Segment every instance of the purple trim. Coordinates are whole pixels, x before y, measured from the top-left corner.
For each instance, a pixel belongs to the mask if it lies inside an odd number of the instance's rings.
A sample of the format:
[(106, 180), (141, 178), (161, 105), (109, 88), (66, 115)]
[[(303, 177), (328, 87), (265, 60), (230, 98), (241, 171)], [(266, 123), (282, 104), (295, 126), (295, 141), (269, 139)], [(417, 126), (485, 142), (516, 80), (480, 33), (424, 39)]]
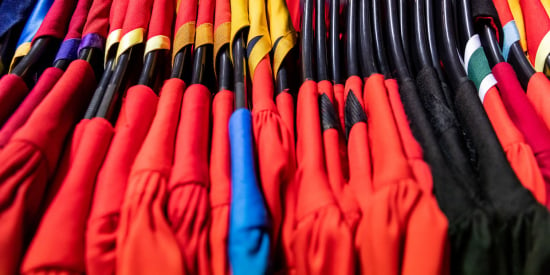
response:
[(81, 50), (85, 48), (91, 48), (89, 47), (96, 48), (102, 50), (104, 49), (105, 45), (105, 38), (95, 33), (90, 33), (82, 38), (82, 42), (81, 42), (79, 47), (78, 48), (78, 52), (80, 55)]
[(58, 61), (63, 59), (74, 60), (78, 57), (77, 54), (77, 50), (80, 43), (80, 39), (71, 39), (63, 41), (56, 55), (54, 63)]

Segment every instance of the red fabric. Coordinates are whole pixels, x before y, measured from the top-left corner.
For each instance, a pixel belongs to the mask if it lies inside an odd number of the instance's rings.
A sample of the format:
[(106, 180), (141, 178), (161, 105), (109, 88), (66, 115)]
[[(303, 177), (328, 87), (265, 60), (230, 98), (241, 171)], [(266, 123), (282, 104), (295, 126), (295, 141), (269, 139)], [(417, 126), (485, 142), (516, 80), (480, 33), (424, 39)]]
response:
[[(368, 78), (365, 87), (365, 108), (369, 123), (360, 123), (351, 129), (349, 141), (349, 152), (350, 164), (355, 166), (350, 170), (351, 182), (355, 179), (355, 173), (365, 174), (369, 163), (363, 159), (370, 154), (366, 147), (370, 147), (372, 160), (372, 184), (363, 184), (368, 181), (362, 180), (353, 185), (363, 210), (363, 218), (358, 228), (356, 243), (358, 247), (362, 272), (368, 274), (448, 274), (450, 270), (446, 260), (448, 256), (447, 223), (445, 216), (440, 211), (432, 194), (423, 192), (416, 182), (406, 159), (385, 88), (383, 75), (375, 74)], [(368, 174), (361, 177), (367, 178)], [(366, 129), (368, 124), (368, 134)]]
[(336, 84), (333, 86), (334, 94), (334, 104), (336, 107), (337, 112), (338, 110), (338, 115), (340, 119), (341, 127), (341, 129), (346, 130), (345, 125), (344, 116), (345, 114), (344, 109), (345, 103), (344, 98), (344, 94), (345, 88), (343, 84)]
[(112, 0), (113, 2), (110, 12), (109, 21), (110, 26), (109, 27), (109, 34), (113, 31), (118, 29), (122, 29), (127, 11), (128, 5), (129, 0)]
[(537, 164), (535, 157), (531, 148), (525, 141), (522, 134), (516, 127), (508, 115), (496, 87), (492, 87), (485, 95), (483, 103), (485, 110), (491, 122), (499, 140), (506, 154), (512, 168), (525, 188), (531, 191), (537, 200), (542, 204), (546, 204), (546, 189), (543, 177)]
[[(274, 90), (270, 59), (267, 55), (259, 63), (256, 68), (252, 85), (253, 108), (252, 113), (254, 135), (257, 154), (257, 159), (259, 166), (258, 173), (263, 193), (271, 219), (271, 236), (272, 250), (276, 265), (280, 265), (284, 258), (284, 247), (281, 241), (281, 233), (285, 211), (283, 199), (288, 185), (294, 180), (295, 168), (294, 140), (291, 133), (281, 117), (273, 100)], [(283, 266), (274, 266), (275, 270), (279, 270)]]
[(527, 48), (529, 55), (532, 64), (535, 64), (535, 60), (538, 48), (540, 43), (542, 39), (550, 29), (550, 19), (546, 13), (544, 7), (540, 1), (525, 0), (520, 0), (521, 7), (525, 24), (525, 28), (527, 43)]
[(429, 165), (424, 161), (422, 149), (420, 145), (413, 135), (409, 125), (408, 119), (406, 115), (400, 98), (398, 85), (396, 79), (386, 79), (385, 83), (387, 91), (387, 95), (392, 109), (393, 114), (403, 146), (404, 151), (415, 178), (421, 189), (425, 191), (428, 194), (432, 193), (433, 187), (433, 181), (431, 171)]
[(195, 22), (197, 13), (198, 1), (196, 0), (180, 0), (180, 3), (178, 13), (176, 18), (175, 27), (174, 29), (176, 33), (180, 27), (186, 23), (191, 22)]
[(87, 18), (88, 12), (93, 1), (94, 0), (79, 0), (73, 13), (71, 17), (67, 32), (64, 39), (66, 40), (71, 39), (76, 39), (74, 38), (81, 39), (82, 35), (83, 28)]
[(120, 211), (132, 165), (149, 129), (151, 123), (155, 115), (158, 98), (151, 89), (143, 85), (137, 85), (129, 89), (119, 115), (125, 117), (124, 122), (117, 125), (112, 142), (104, 162), (98, 174), (91, 211), (86, 234), (86, 274), (115, 274), (115, 266), (116, 235), (119, 224)]
[[(493, 67), (492, 71), (497, 81), (502, 100), (510, 117), (514, 123), (522, 133), (525, 139), (532, 149), (534, 153), (546, 184), (546, 197), (550, 197), (550, 131), (546, 126), (541, 118), (537, 114), (524, 92), (510, 64), (502, 62)], [(547, 199), (547, 208), (550, 206)]]
[(29, 90), (26, 84), (21, 77), (14, 74), (7, 74), (0, 79), (0, 125), (3, 125), (17, 108), (18, 106), (25, 97), (28, 94)]
[(94, 118), (87, 124), (79, 143), (78, 148), (74, 153), (69, 173), (60, 178), (56, 178), (55, 181), (62, 181), (59, 191), (46, 211), (31, 244), (28, 249), (21, 267), (21, 274), (81, 274), (85, 273), (85, 254), (84, 239), (87, 219), (89, 212), (96, 176), (107, 150), (114, 131), (109, 122), (101, 118)]
[(212, 132), (212, 138), (210, 160), (210, 194), (211, 224), (209, 238), (209, 245), (211, 256), (212, 275), (229, 275), (230, 273), (227, 250), (227, 244), (229, 221), (229, 209), (231, 194), (231, 175), (230, 150), (228, 126), (229, 120), (234, 108), (234, 93), (227, 90), (222, 90), (216, 94), (213, 101), (212, 108), (213, 117)]
[(282, 120), (288, 129), (290, 133), (293, 141), (295, 139), (295, 125), (294, 121), (295, 113), (294, 99), (291, 93), (285, 92), (281, 92), (276, 98), (276, 105)]
[[(348, 186), (349, 174), (349, 168), (347, 156), (347, 149), (346, 142), (343, 135), (342, 129), (336, 129), (332, 128), (323, 131), (323, 139), (325, 162), (326, 168), (331, 189), (337, 201), (340, 208), (344, 215), (352, 233), (354, 235), (360, 215), (359, 208), (355, 200), (349, 185)], [(318, 91), (320, 95), (325, 94), (329, 99), (333, 100), (333, 88), (331, 82), (326, 80), (318, 83)]]
[(294, 30), (298, 31), (301, 30), (301, 7), (300, 0), (286, 0), (286, 2), (291, 18), (293, 24)]
[(185, 91), (176, 142), (174, 166), (172, 170), (169, 186), (169, 194), (167, 210), (167, 215), (177, 239), (182, 255), (184, 274), (210, 274), (210, 263), (208, 249), (208, 235), (210, 223), (210, 206), (208, 193), (209, 181), (208, 159), (210, 108), (210, 93), (205, 86), (198, 84), (193, 84)]
[(215, 5), (215, 9), (214, 30), (218, 28), (221, 24), (229, 22), (231, 22), (231, 16), (230, 1), (225, 0), (223, 1), (217, 0)]
[(550, 101), (550, 81), (542, 72), (537, 72), (530, 78), (527, 89), (527, 96), (539, 116), (544, 122), (546, 126), (550, 129), (550, 108), (548, 108)]
[(197, 26), (199, 26), (206, 23), (213, 24), (214, 22), (214, 18), (215, 0), (201, 0), (199, 4), (198, 12), (197, 16), (196, 21)]
[(29, 241), (40, 219), (41, 207), (47, 182), (55, 170), (65, 138), (75, 123), (77, 119), (81, 117), (91, 96), (95, 81), (92, 68), (85, 60), (75, 60), (68, 68), (65, 74), (55, 86), (51, 92), (35, 110), (25, 125), (17, 132), (6, 146), (0, 153), (0, 160), (3, 165), (0, 168), (0, 221), (0, 274), (13, 274), (17, 273), (25, 242)]
[(493, 4), (494, 4), (496, 9), (499, 16), (499, 18), (503, 26), (514, 19), (512, 14), (507, 0), (493, 0)]
[(324, 165), (319, 113), (317, 83), (307, 79), (302, 85), (298, 95), (297, 122), (297, 141), (296, 152), (298, 167), (295, 179), (298, 185), (298, 191), (295, 211), (295, 227), (291, 244), (295, 265), (295, 274), (354, 274), (354, 262), (353, 245), (351, 231), (342, 214), (331, 191)]
[(143, 28), (147, 31), (150, 20), (153, 3), (153, 0), (129, 0), (126, 12), (127, 16), (125, 17), (124, 22), (122, 29), (121, 38), (129, 32), (139, 28)]
[(174, 0), (155, 0), (153, 6), (152, 11), (151, 20), (149, 24), (148, 34), (148, 38), (150, 38), (159, 35), (163, 35), (171, 38), (171, 31), (173, 19), (175, 12)]
[[(95, 33), (100, 35), (101, 37), (106, 38), (109, 24), (109, 13), (113, 0), (94, 0), (88, 14), (87, 18), (86, 23), (83, 30), (83, 37), (91, 33)], [(117, 2), (119, 0), (114, 0)]]
[(44, 71), (37, 83), (29, 94), (1, 128), (0, 133), (0, 148), (2, 148), (6, 145), (13, 134), (24, 124), (35, 109), (50, 91), (63, 74), (65, 72), (58, 68), (50, 67)]
[(184, 89), (173, 89), (181, 85), (182, 81), (178, 79), (168, 81), (181, 83), (176, 86), (167, 81), (162, 91), (157, 109), (157, 113), (141, 149), (136, 157), (128, 182), (128, 188), (125, 195), (120, 215), (120, 228), (117, 233), (117, 246), (116, 255), (117, 274), (182, 274), (183, 270), (181, 259), (181, 253), (175, 237), (165, 216), (164, 210), (167, 200), (167, 190), (170, 173), (172, 168), (176, 135)]
[(50, 36), (54, 37), (58, 39), (63, 39), (66, 33), (69, 22), (75, 10), (76, 5), (78, 1), (76, 0), (55, 0), (44, 19), (33, 39), (33, 41), (40, 37), (46, 36)]

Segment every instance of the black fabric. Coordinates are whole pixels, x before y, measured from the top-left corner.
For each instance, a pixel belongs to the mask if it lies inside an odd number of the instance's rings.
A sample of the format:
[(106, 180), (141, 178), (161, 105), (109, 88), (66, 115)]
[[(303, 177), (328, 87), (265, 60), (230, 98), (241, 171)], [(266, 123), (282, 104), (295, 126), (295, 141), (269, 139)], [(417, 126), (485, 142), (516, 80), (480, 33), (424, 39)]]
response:
[(468, 151), (464, 142), (461, 129), (460, 129), (454, 113), (445, 103), (445, 96), (436, 73), (430, 65), (420, 70), (416, 80), (419, 96), (421, 100), (427, 116), (441, 150), (448, 162), (449, 166), (453, 171), (456, 176), (460, 178), (460, 182), (465, 183), (465, 188), (471, 196), (482, 201), (479, 197), (482, 193), (479, 186), (476, 174), (472, 168)]
[(340, 124), (338, 116), (336, 110), (334, 106), (326, 94), (323, 94), (318, 97), (319, 103), (319, 107), (321, 122), (321, 126), (323, 132), (330, 129), (335, 129), (340, 130)]
[(493, 28), (497, 35), (497, 38), (501, 47), (503, 46), (504, 35), (503, 34), (502, 25), (499, 18), (498, 13), (494, 5), (492, 0), (477, 0), (473, 1), (470, 1), (471, 5), (471, 13), (477, 28), (482, 26), (488, 22)]
[(351, 90), (346, 98), (345, 105), (345, 109), (344, 111), (345, 115), (346, 137), (349, 138), (349, 134), (352, 128), (356, 123), (363, 122), (367, 123), (367, 118), (363, 108), (355, 95)]
[(4, 36), (11, 28), (20, 23), (24, 23), (31, 12), (37, 0), (2, 0), (0, 3), (0, 36)]
[(417, 92), (413, 79), (400, 79), (399, 84), (400, 96), (414, 136), (419, 142), (423, 150), (424, 158), (431, 168), (434, 184), (434, 194), (441, 209), (448, 219), (449, 223), (449, 237), (451, 245), (451, 274), (498, 274), (493, 272), (497, 260), (496, 253), (492, 238), (493, 216), (490, 211), (485, 208), (482, 202), (468, 194), (464, 187), (466, 183), (455, 175), (441, 151), (434, 133)]
[(493, 243), (493, 263), (492, 274), (550, 274), (550, 216), (547, 209), (536, 201), (532, 194), (521, 185), (510, 166), (478, 98), (474, 84), (469, 80), (461, 83), (456, 92), (455, 103), (457, 110), (457, 114), (478, 152), (478, 162), (481, 180), (481, 188), (491, 204), (494, 208)]

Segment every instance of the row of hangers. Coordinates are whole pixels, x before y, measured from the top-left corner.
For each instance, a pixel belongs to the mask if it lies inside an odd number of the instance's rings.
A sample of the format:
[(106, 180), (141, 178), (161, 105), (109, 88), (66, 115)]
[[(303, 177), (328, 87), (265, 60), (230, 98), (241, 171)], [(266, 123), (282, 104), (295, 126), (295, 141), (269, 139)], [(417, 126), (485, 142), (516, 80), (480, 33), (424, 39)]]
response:
[[(414, 1), (398, 0), (348, 0), (344, 32), (346, 72), (348, 76), (355, 75), (366, 77), (375, 73), (380, 73), (387, 77), (393, 76), (399, 79), (413, 78), (416, 71), (425, 66), (433, 66), (442, 82), (449, 82), (454, 89), (467, 77), (463, 66), (461, 53), (470, 37), (479, 34), (491, 67), (504, 60), (494, 28), (483, 20), (474, 24), (469, 0), (418, 0)], [(86, 114), (86, 118), (97, 117), (112, 118), (118, 99), (128, 83), (147, 85), (157, 92), (169, 69), (170, 55), (169, 50), (158, 50), (150, 52), (143, 58), (144, 45), (140, 44), (129, 49), (116, 58), (116, 47), (111, 48), (104, 64), (102, 51), (95, 48), (85, 48), (78, 58), (88, 61), (94, 69), (96, 76), (100, 81)], [(336, 83), (343, 83), (340, 32), (340, 2), (335, 0), (329, 2), (329, 13), (328, 40), (325, 22), (325, 0), (304, 0), (301, 36), (301, 57), (302, 79), (330, 80)], [(236, 89), (236, 108), (248, 106), (246, 88), (246, 28), (237, 34), (232, 47), (234, 55), (232, 61), (227, 47), (223, 48), (215, 61), (219, 89)], [(213, 45), (204, 45), (194, 49), (192, 45), (187, 45), (176, 54), (171, 67), (170, 77), (183, 79), (187, 83), (200, 83), (215, 91)], [(12, 72), (24, 79), (31, 78), (46, 51), (60, 42), (50, 37), (42, 37), (35, 40), (29, 53), (17, 63)], [(513, 66), (522, 85), (526, 88), (528, 81), (535, 71), (524, 53), (518, 41), (511, 45), (508, 62)], [(288, 71), (295, 55), (290, 53), (276, 75), (276, 89), (277, 93), (288, 91), (291, 81)], [(62, 59), (55, 62), (52, 66), (65, 70), (70, 62)], [(546, 66), (550, 68), (550, 58), (546, 58)], [(314, 60), (316, 70), (312, 69)]]

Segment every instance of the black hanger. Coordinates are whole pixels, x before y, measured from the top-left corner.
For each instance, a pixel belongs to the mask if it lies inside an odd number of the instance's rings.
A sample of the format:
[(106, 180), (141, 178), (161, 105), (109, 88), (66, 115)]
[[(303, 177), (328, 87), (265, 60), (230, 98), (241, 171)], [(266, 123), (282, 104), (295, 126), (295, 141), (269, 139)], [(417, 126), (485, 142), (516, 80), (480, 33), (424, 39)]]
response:
[(398, 7), (396, 1), (397, 0), (386, 0), (386, 12), (387, 36), (390, 46), (389, 48), (391, 60), (393, 66), (392, 70), (395, 72), (398, 79), (406, 79), (411, 77), (410, 73), (406, 64), (401, 39), (399, 23)]
[(246, 54), (245, 37), (244, 30), (238, 32), (232, 46), (233, 48), (234, 79), (235, 95), (235, 109), (248, 108), (246, 82)]
[(438, 31), (438, 41), (440, 45), (444, 67), (452, 87), (455, 89), (459, 86), (466, 77), (466, 73), (463, 67), (458, 54), (454, 24), (453, 12), (451, 2), (448, 0), (444, 0), (440, 2), (441, 6), (440, 19), (440, 31)]
[(465, 50), (466, 44), (471, 37), (475, 35), (475, 31), (472, 19), (471, 9), (469, 0), (459, 0), (455, 7), (457, 11), (457, 21), (456, 25), (459, 30), (460, 39), (459, 40), (460, 46), (459, 51), (460, 55), (463, 55)]
[(378, 72), (378, 68), (377, 67), (373, 49), (372, 25), (370, 13), (371, 5), (370, 0), (360, 0), (359, 5), (359, 31), (361, 59), (360, 60), (361, 70), (364, 78)]
[(412, 9), (408, 0), (399, 0), (399, 17), (400, 31), (400, 35), (402, 42), (403, 49), (405, 61), (410, 72), (413, 70), (413, 63), (411, 62), (412, 56), (411, 45), (410, 30), (410, 26), (411, 20), (409, 20), (409, 11)]
[(519, 41), (516, 41), (510, 46), (508, 58), (507, 62), (511, 64), (514, 69), (521, 84), (524, 89), (526, 89), (530, 79), (536, 72), (532, 65), (525, 55)]
[(378, 67), (383, 75), (387, 78), (391, 78), (391, 74), (384, 42), (384, 34), (385, 32), (383, 24), (385, 24), (383, 13), (382, 0), (373, 0), (372, 3), (371, 15), (372, 15), (371, 21), (373, 28), (373, 35)]
[(218, 91), (225, 90), (233, 91), (233, 69), (229, 52), (229, 48), (228, 45), (224, 45), (219, 51), (218, 53), (216, 66), (217, 70), (218, 84)]
[(347, 72), (347, 76), (360, 76), (357, 47), (358, 45), (357, 32), (358, 30), (357, 25), (358, 17), (357, 19), (358, 4), (358, 0), (349, 0), (348, 2), (346, 24), (346, 56)]
[(502, 55), (500, 47), (493, 29), (489, 25), (484, 24), (479, 31), (480, 39), (482, 43), (484, 51), (488, 60), (490, 67), (494, 67), (497, 64), (501, 62), (505, 62), (504, 58)]
[(326, 33), (325, 18), (325, 0), (315, 0), (315, 35), (316, 57), (317, 77), (317, 81), (327, 80), (329, 79), (327, 67)]
[(47, 36), (43, 36), (45, 37), (40, 37), (33, 41), (32, 46), (28, 54), (23, 57), (19, 60), (17, 60), (11, 73), (20, 76), (28, 84), (33, 82), (32, 75), (41, 69), (41, 66), (48, 67), (52, 64), (55, 54), (53, 51), (58, 50), (60, 43), (59, 39)]
[(131, 47), (122, 53), (120, 55), (116, 61), (115, 68), (98, 109), (96, 116), (105, 118), (110, 120), (114, 123), (116, 116), (115, 110), (121, 96), (127, 86), (131, 86), (136, 83), (136, 79), (138, 74), (143, 65), (143, 57), (144, 47), (143, 43), (141, 43)]
[(331, 61), (330, 63), (331, 77), (334, 84), (343, 84), (343, 79), (341, 75), (340, 42), (340, 36), (339, 25), (340, 21), (339, 16), (339, 11), (340, 7), (339, 0), (331, 0), (329, 12), (330, 16), (329, 31), (329, 43), (328, 48)]
[(429, 52), (426, 24), (426, 17), (425, 0), (416, 0), (414, 4), (414, 43), (414, 48), (415, 50), (413, 55), (414, 57), (415, 64), (419, 64), (415, 68), (420, 69), (432, 65), (431, 58)]
[(435, 21), (434, 12), (434, 5), (433, 0), (425, 0), (426, 14), (426, 27), (428, 40), (429, 52), (431, 60), (432, 66), (436, 71), (441, 82), (446, 82), (446, 78), (440, 63), (440, 61), (437, 44), (437, 31), (439, 27)]
[(192, 68), (192, 49), (193, 45), (189, 44), (191, 45), (187, 45), (178, 51), (174, 57), (172, 69), (171, 78), (178, 78), (182, 79), (186, 83), (190, 83), (191, 79), (190, 69)]
[(213, 60), (213, 44), (206, 44), (198, 47), (195, 50), (193, 65), (191, 84), (201, 84), (207, 87), (211, 92), (211, 93), (215, 93), (216, 83), (214, 75)]
[(314, 80), (314, 73), (312, 61), (313, 56), (312, 52), (313, 38), (313, 0), (304, 0), (304, 5), (302, 19), (301, 47), (302, 53), (302, 81), (310, 80)]
[(111, 77), (114, 71), (114, 58), (109, 58), (105, 66), (105, 69), (95, 90), (89, 105), (88, 106), (84, 118), (86, 119), (90, 119), (96, 116), (98, 110), (108, 84), (109, 84)]
[(170, 67), (169, 65), (170, 51), (165, 49), (161, 49), (157, 50), (151, 51), (145, 55), (145, 59), (142, 71), (137, 83), (141, 85), (145, 85), (151, 88), (158, 93), (160, 86), (161, 86)]

